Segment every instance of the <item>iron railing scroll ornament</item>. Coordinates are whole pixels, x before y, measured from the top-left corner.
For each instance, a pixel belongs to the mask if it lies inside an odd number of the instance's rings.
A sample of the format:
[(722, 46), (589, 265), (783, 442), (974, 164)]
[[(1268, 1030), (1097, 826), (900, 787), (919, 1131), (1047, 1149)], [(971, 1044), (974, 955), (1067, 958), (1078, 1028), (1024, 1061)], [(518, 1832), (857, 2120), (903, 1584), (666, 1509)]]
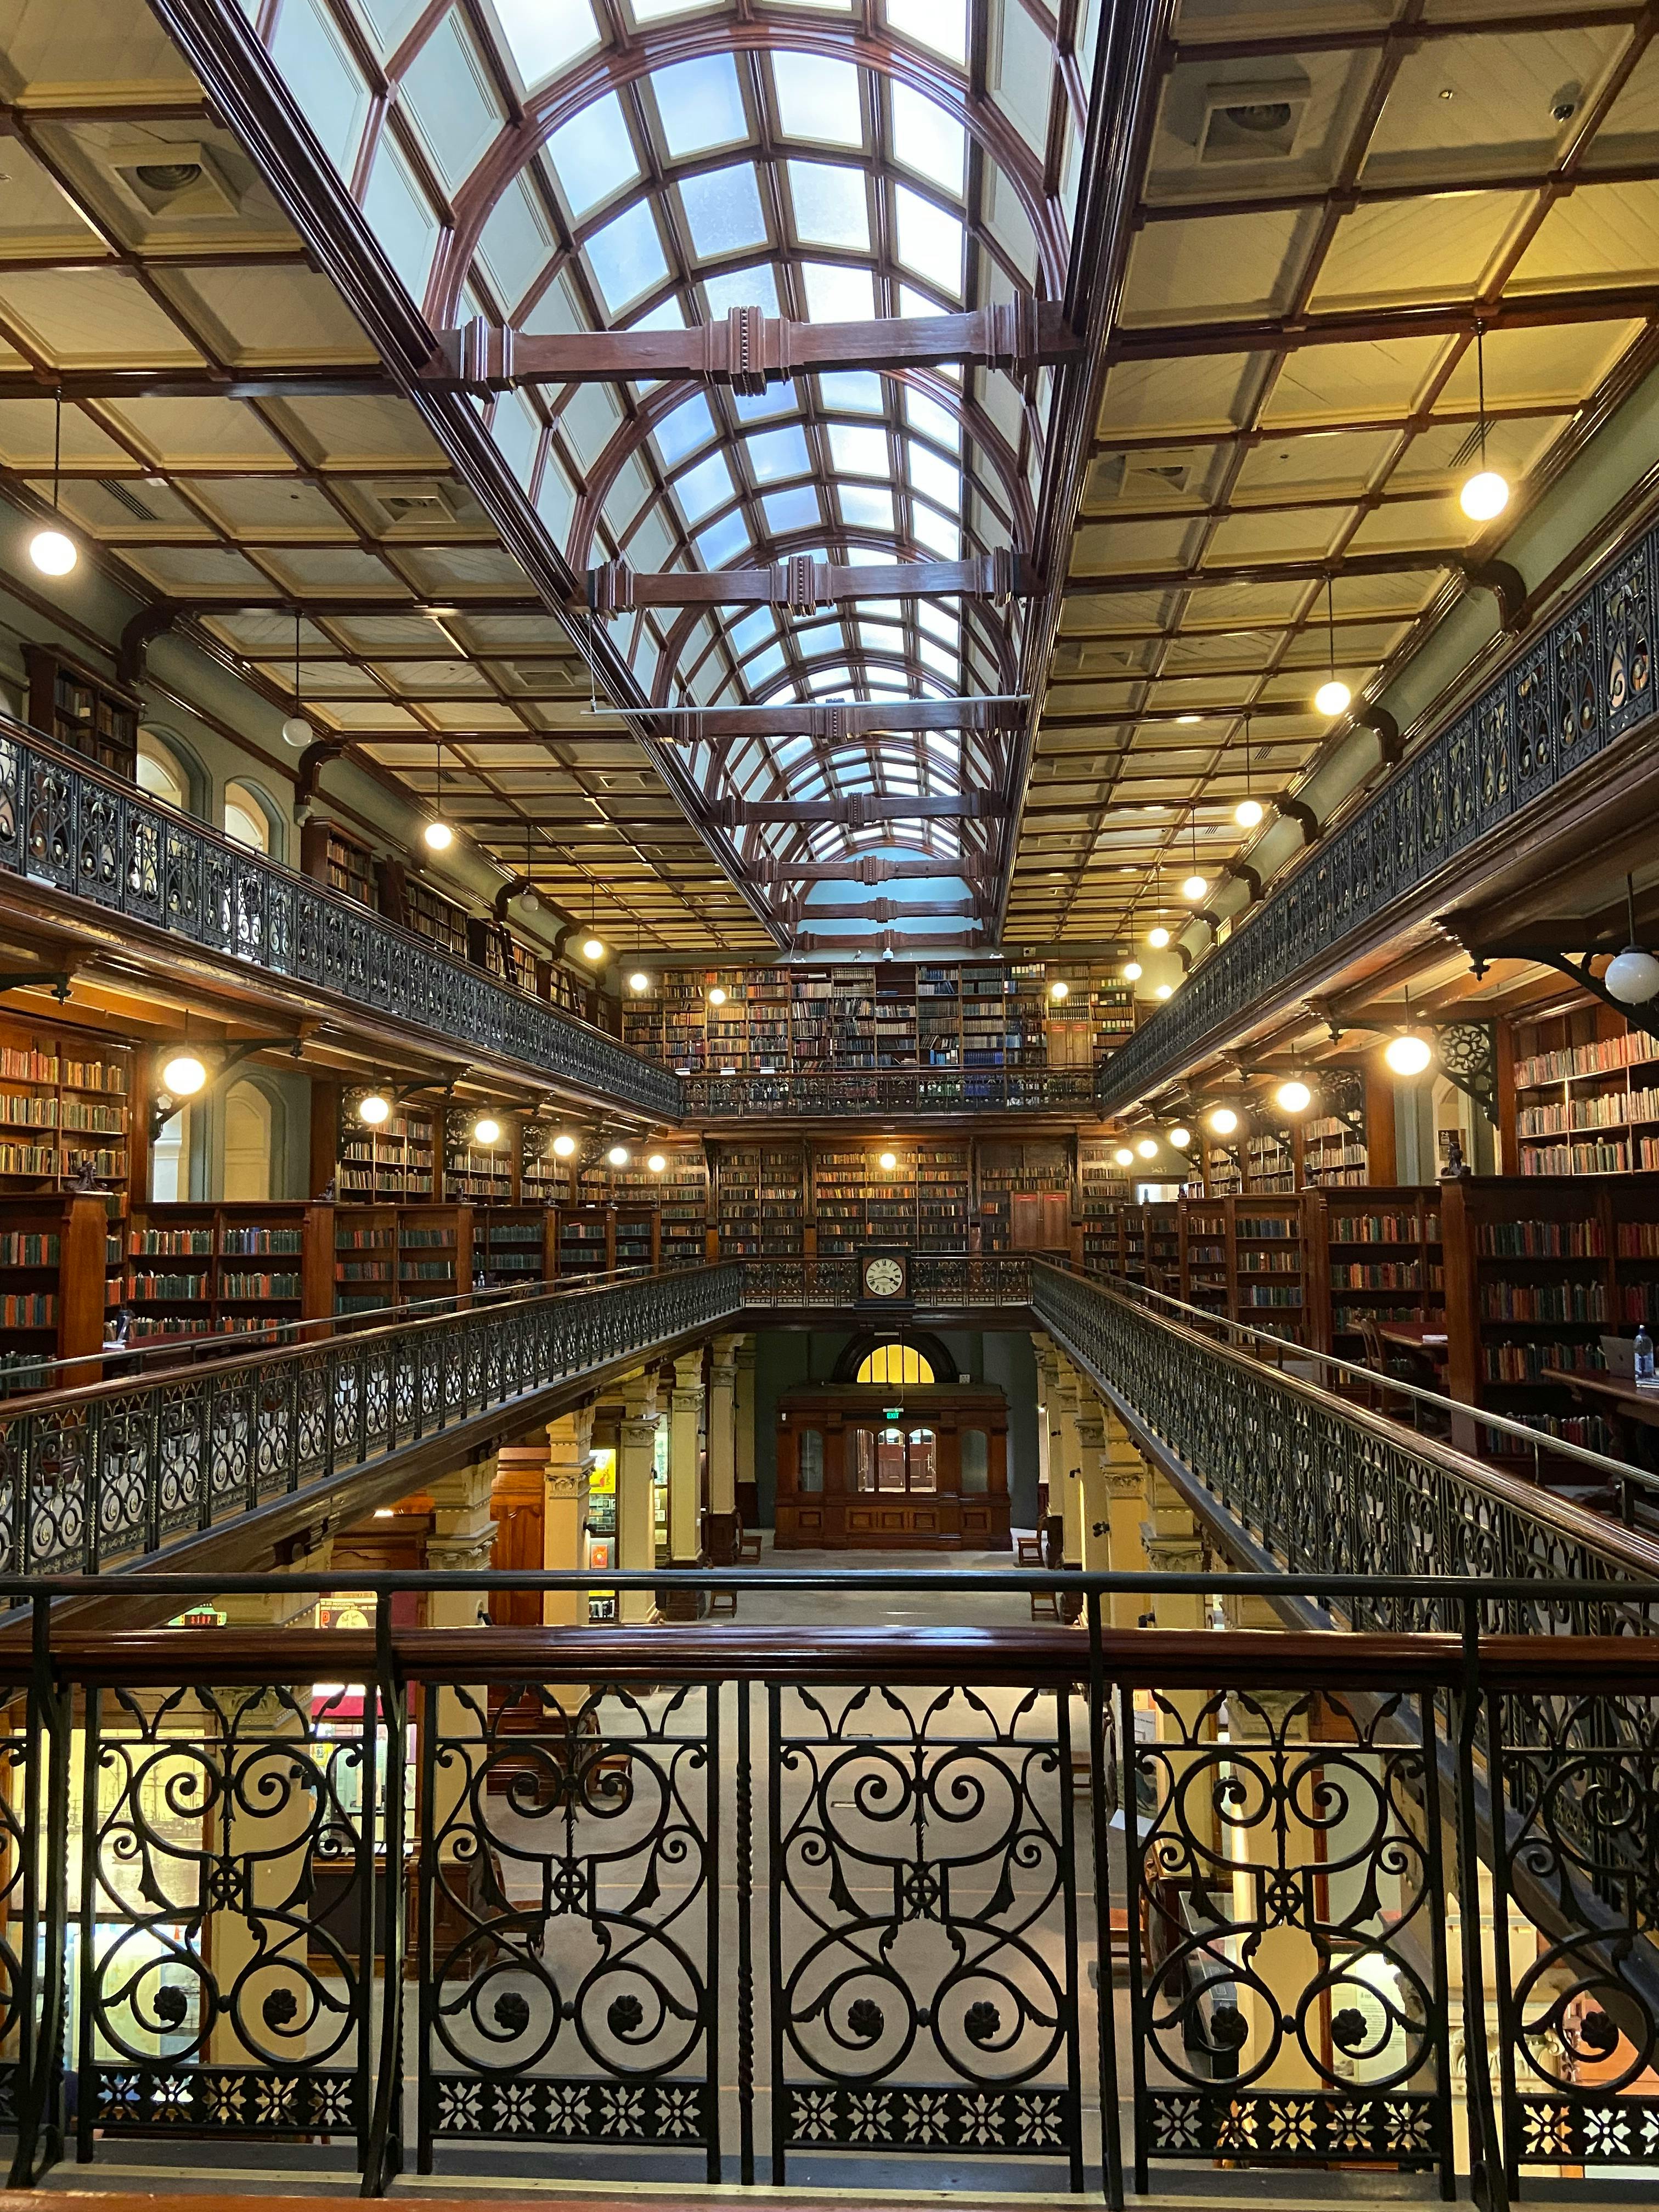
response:
[(1194, 969), (1176, 994), (1099, 1067), (1096, 1097), (1102, 1112), (1117, 1112), (1182, 1073), (1206, 1052), (1228, 1043), (1291, 984), (1398, 903), (1413, 896), (1470, 848), (1553, 793), (1584, 764), (1653, 714), (1655, 579), (1659, 576), (1659, 528), (1614, 560), (1564, 614), (1462, 711), (1415, 751)]
[(650, 1115), (678, 1117), (679, 1081), (599, 1030), (375, 915), (358, 902), (215, 831), (65, 751), (27, 726), (0, 715), (0, 869), (281, 977), (326, 990), (394, 1021)]
[[(404, 2081), (413, 2085), (419, 2166), (532, 2148), (540, 2179), (569, 2188), (822, 2180), (903, 2154), (921, 2187), (953, 2187), (975, 2165), (991, 2189), (1085, 2188), (1097, 2121), (1109, 2203), (1164, 2166), (1434, 2173), (1449, 2197), (1465, 2142), (1476, 2202), (1500, 2212), (1522, 2176), (1542, 2172), (1564, 2202), (1605, 2198), (1609, 2172), (1659, 2173), (1659, 1918), (1652, 1848), (1659, 1795), (1659, 1642), (1605, 1643), (1486, 1633), (1486, 1580), (1388, 1585), (1401, 1618), (1460, 1620), (1457, 1635), (1103, 1629), (1105, 1613), (1267, 1595), (1309, 1616), (1351, 1614), (1369, 1577), (1073, 1574), (1087, 1626), (1030, 1620), (1030, 1596), (1060, 1582), (1036, 1570), (816, 1572), (822, 1614), (775, 1569), (695, 1576), (698, 1587), (789, 1595), (791, 1626), (425, 1629), (391, 1625), (403, 1592), (585, 1592), (586, 1575), (351, 1574), (374, 1606), (374, 1628), (93, 1630), (48, 1612), (54, 1598), (117, 1602), (123, 1581), (4, 1584), (46, 1627), (0, 1641), (0, 1668), (15, 1688), (44, 1653), (56, 1709), (31, 1703), (24, 1755), (54, 1786), (17, 1796), (5, 1938), (12, 1966), (8, 2084), (20, 2131), (14, 2181), (37, 2182), (62, 2154), (63, 2114), (85, 2160), (122, 2140), (333, 2143), (383, 2195), (401, 2167)], [(831, 1626), (842, 1590), (916, 1592), (972, 1598), (973, 1631)], [(327, 1577), (155, 1577), (182, 1608), (235, 1589), (303, 1598)], [(1483, 1945), (1482, 1921), (1528, 1940)], [(1565, 1619), (1571, 1587), (1539, 1589)]]

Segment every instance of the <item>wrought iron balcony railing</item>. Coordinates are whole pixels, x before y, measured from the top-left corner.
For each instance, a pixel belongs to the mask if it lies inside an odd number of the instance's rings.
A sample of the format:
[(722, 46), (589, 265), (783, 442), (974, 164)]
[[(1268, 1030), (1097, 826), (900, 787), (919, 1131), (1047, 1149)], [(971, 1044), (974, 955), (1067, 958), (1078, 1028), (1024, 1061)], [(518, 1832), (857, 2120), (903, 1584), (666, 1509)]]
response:
[(0, 1573), (94, 1572), (155, 1553), (283, 1498), (371, 1471), (443, 1431), (730, 1318), (742, 1305), (742, 1267), (733, 1264), (458, 1302), (455, 1310), (360, 1331), (352, 1324), (307, 1323), (328, 1340), (214, 1360), (19, 1399), (0, 1411)]
[(1653, 626), (1659, 529), (1613, 561), (1570, 608), (1447, 726), (1419, 749), (1193, 972), (1176, 994), (1101, 1067), (1097, 1091), (1102, 1111), (1115, 1111), (1182, 1073), (1205, 1051), (1229, 1042), (1294, 980), (1398, 902), (1419, 892), (1472, 846), (1552, 793), (1589, 760), (1653, 715)]
[[(1573, 1580), (1579, 1601), (1570, 1618), (1580, 1633), (1652, 1632), (1659, 1623), (1650, 1605), (1626, 1596), (1625, 1584), (1659, 1578), (1659, 1544), (1345, 1399), (1250, 1351), (1218, 1342), (1151, 1309), (1137, 1297), (1048, 1261), (1031, 1263), (1031, 1311), (1121, 1413), (1287, 1572)], [(1505, 1626), (1548, 1634), (1560, 1623), (1553, 1603), (1503, 1615)], [(1577, 1450), (1574, 1459), (1596, 1464), (1610, 1484), (1631, 1472), (1619, 1462)]]
[(791, 1116), (898, 1115), (1047, 1110), (1073, 1115), (1093, 1111), (1094, 1075), (1091, 1068), (975, 1069), (922, 1068), (912, 1070), (854, 1072), (820, 1071), (680, 1077), (683, 1114), (694, 1121), (776, 1115)]
[[(939, 2185), (977, 2165), (993, 2188), (1085, 2187), (1093, 2140), (1109, 2203), (1167, 2166), (1208, 2165), (1218, 2204), (1260, 2195), (1259, 2166), (1435, 2174), (1449, 2197), (1463, 2143), (1480, 2202), (1497, 2212), (1522, 2174), (1586, 2205), (1659, 2164), (1659, 1963), (1651, 1842), (1659, 1792), (1659, 1641), (1483, 1634), (1499, 1584), (1287, 1578), (740, 1571), (700, 1579), (738, 1589), (739, 1623), (717, 1629), (394, 1629), (397, 1591), (574, 1589), (571, 1576), (349, 1577), (376, 1596), (374, 1629), (76, 1631), (54, 1600), (132, 1595), (131, 1583), (0, 1587), (33, 1600), (34, 1626), (0, 1638), (11, 1721), (0, 1740), (0, 2081), (19, 2127), (14, 2184), (39, 2180), (70, 2129), (82, 2159), (133, 2136), (310, 2144), (308, 2179), (354, 2164), (376, 2194), (413, 2158), (487, 2177), (491, 2154), (533, 2145), (543, 2181), (774, 2184), (902, 2153)], [(1452, 1633), (1237, 1633), (1103, 1626), (1119, 1592), (1155, 1618), (1265, 1594), (1341, 1620), (1381, 1603)], [(977, 1627), (823, 1630), (811, 1591), (972, 1595)], [(1083, 1600), (1079, 1627), (1030, 1624), (1028, 1595), (1066, 1583)], [(323, 1577), (228, 1577), (237, 1590), (320, 1590)], [(740, 1614), (787, 1593), (788, 1626), (750, 1625)], [(209, 1593), (176, 1575), (152, 1586), (180, 1609)], [(1539, 1594), (1565, 1619), (1577, 1592), (1559, 1583)]]
[(599, 1030), (371, 913), (362, 905), (220, 835), (64, 750), (27, 727), (0, 716), (0, 869), (294, 981), (319, 987), (385, 1017), (654, 1115), (678, 1116), (678, 1080)]
[[(523, 1407), (530, 1426), (539, 1395), (720, 1327), (763, 1325), (768, 1314), (799, 1307), (860, 1318), (855, 1260), (738, 1261), (572, 1287), (536, 1286), (368, 1329), (337, 1322), (327, 1340), (253, 1354), (228, 1345), (218, 1359), (13, 1400), (0, 1407), (0, 1574), (47, 1575), (130, 1565), (283, 1498), (377, 1471), (447, 1430)], [(1576, 1626), (1608, 1625), (1602, 1594), (1618, 1584), (1617, 1626), (1637, 1626), (1622, 1586), (1659, 1572), (1659, 1545), (1231, 1346), (1218, 1344), (1100, 1279), (1030, 1255), (914, 1255), (913, 1309), (926, 1316), (975, 1310), (1007, 1328), (1042, 1323), (1123, 1414), (1273, 1559), (1296, 1571), (1578, 1577), (1585, 1602)], [(1634, 1474), (1621, 1463), (1577, 1452), (1610, 1485)]]

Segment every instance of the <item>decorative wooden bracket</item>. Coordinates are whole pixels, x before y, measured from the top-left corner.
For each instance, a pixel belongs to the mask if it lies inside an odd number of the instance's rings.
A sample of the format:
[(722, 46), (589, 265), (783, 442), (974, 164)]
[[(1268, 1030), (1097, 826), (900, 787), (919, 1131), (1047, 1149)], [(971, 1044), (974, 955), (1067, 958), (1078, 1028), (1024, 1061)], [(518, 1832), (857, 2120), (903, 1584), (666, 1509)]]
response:
[(1378, 738), (1382, 765), (1390, 769), (1397, 765), (1404, 754), (1397, 720), (1385, 708), (1374, 703), (1367, 703), (1356, 713), (1354, 719), (1357, 726), (1370, 729)]
[(1517, 635), (1524, 626), (1527, 591), (1524, 579), (1512, 564), (1498, 559), (1479, 563), (1465, 563), (1463, 573), (1469, 582), (1492, 592), (1498, 603), (1501, 627), (1507, 635)]
[(771, 385), (823, 369), (907, 368), (957, 362), (1015, 373), (1073, 358), (1082, 348), (1060, 304), (1024, 296), (960, 313), (824, 324), (766, 317), (759, 306), (739, 306), (707, 325), (688, 330), (531, 334), (477, 318), (442, 334), (422, 374), (424, 380), (476, 392), (507, 391), (520, 386), (601, 381), (696, 380), (756, 397)]
[(1277, 811), (1283, 816), (1296, 822), (1301, 829), (1304, 847), (1310, 848), (1318, 842), (1322, 831), (1318, 819), (1312, 808), (1303, 800), (1280, 796), (1274, 802)]

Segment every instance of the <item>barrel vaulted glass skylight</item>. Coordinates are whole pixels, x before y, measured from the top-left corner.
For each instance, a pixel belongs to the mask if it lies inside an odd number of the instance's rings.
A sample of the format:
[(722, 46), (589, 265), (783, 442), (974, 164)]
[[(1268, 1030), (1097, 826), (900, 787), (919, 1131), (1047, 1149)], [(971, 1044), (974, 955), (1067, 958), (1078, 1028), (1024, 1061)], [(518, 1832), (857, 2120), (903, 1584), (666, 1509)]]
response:
[[(744, 306), (811, 323), (933, 315), (1062, 291), (1098, 4), (1066, 10), (1066, 41), (1044, 0), (479, 0), (435, 16), (410, 0), (286, 0), (272, 50), (374, 225), (382, 246), (434, 330), (479, 317), (530, 333), (697, 327)], [(1031, 545), (1052, 377), (945, 365), (882, 374), (854, 366), (772, 386), (754, 398), (691, 382), (536, 387), (482, 401), (494, 440), (574, 571), (620, 559), (638, 573), (757, 567), (799, 553), (847, 565), (949, 560)], [(629, 611), (614, 631), (643, 697), (663, 705), (909, 700), (1005, 693), (1018, 686), (1020, 603), (921, 596), (847, 602), (806, 615), (739, 605)], [(850, 739), (758, 736), (694, 747), (693, 770), (711, 800), (996, 788), (1004, 773), (998, 735), (907, 732)], [(883, 838), (975, 866), (979, 823), (921, 818), (885, 825)], [(849, 826), (765, 823), (739, 838), (756, 854), (857, 850)], [(389, 99), (379, 126), (365, 41), (377, 58)]]

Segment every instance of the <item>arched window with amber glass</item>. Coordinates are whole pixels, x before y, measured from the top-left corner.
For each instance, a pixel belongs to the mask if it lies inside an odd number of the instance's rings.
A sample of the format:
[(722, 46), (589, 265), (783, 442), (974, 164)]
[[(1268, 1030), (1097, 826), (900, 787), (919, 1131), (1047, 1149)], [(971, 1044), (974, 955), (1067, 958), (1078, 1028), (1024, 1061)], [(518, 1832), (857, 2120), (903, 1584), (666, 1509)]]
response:
[(879, 1344), (867, 1355), (859, 1367), (855, 1379), (858, 1383), (931, 1385), (937, 1380), (933, 1364), (915, 1347), (899, 1341)]

